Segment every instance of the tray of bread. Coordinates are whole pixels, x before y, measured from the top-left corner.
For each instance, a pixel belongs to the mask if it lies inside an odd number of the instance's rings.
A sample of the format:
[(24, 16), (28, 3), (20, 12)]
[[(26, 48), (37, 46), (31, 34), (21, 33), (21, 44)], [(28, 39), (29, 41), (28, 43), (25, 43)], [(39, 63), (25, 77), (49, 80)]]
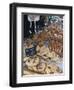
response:
[(56, 25), (53, 24), (49, 26), (44, 28), (44, 30), (41, 30), (43, 31), (37, 34), (34, 34), (33, 37), (25, 40), (25, 45), (24, 43), (25, 47), (24, 45), (25, 50), (23, 51), (25, 51), (25, 55), (23, 57), (23, 75), (39, 74), (49, 74), (62, 73), (63, 71), (63, 30), (62, 30)]

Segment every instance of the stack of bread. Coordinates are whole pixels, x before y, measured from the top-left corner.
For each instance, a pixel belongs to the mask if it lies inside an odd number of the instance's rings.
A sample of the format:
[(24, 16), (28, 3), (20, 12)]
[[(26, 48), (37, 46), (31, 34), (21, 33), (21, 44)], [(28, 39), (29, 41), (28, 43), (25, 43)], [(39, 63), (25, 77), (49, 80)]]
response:
[[(61, 29), (56, 25), (53, 24), (51, 25), (46, 28), (44, 28), (44, 30), (40, 33), (33, 36), (31, 40), (36, 43), (36, 54), (27, 58), (26, 60), (24, 56), (23, 61), (23, 65), (24, 63), (23, 68), (23, 74), (27, 75), (31, 74), (29, 75), (34, 74), (50, 74), (61, 73), (64, 71), (58, 66), (60, 65), (56, 64), (57, 60), (60, 60), (58, 59), (63, 58), (63, 30), (59, 30)], [(45, 45), (45, 42), (49, 42), (47, 43)], [(54, 62), (56, 63), (52, 63), (52, 61)]]

